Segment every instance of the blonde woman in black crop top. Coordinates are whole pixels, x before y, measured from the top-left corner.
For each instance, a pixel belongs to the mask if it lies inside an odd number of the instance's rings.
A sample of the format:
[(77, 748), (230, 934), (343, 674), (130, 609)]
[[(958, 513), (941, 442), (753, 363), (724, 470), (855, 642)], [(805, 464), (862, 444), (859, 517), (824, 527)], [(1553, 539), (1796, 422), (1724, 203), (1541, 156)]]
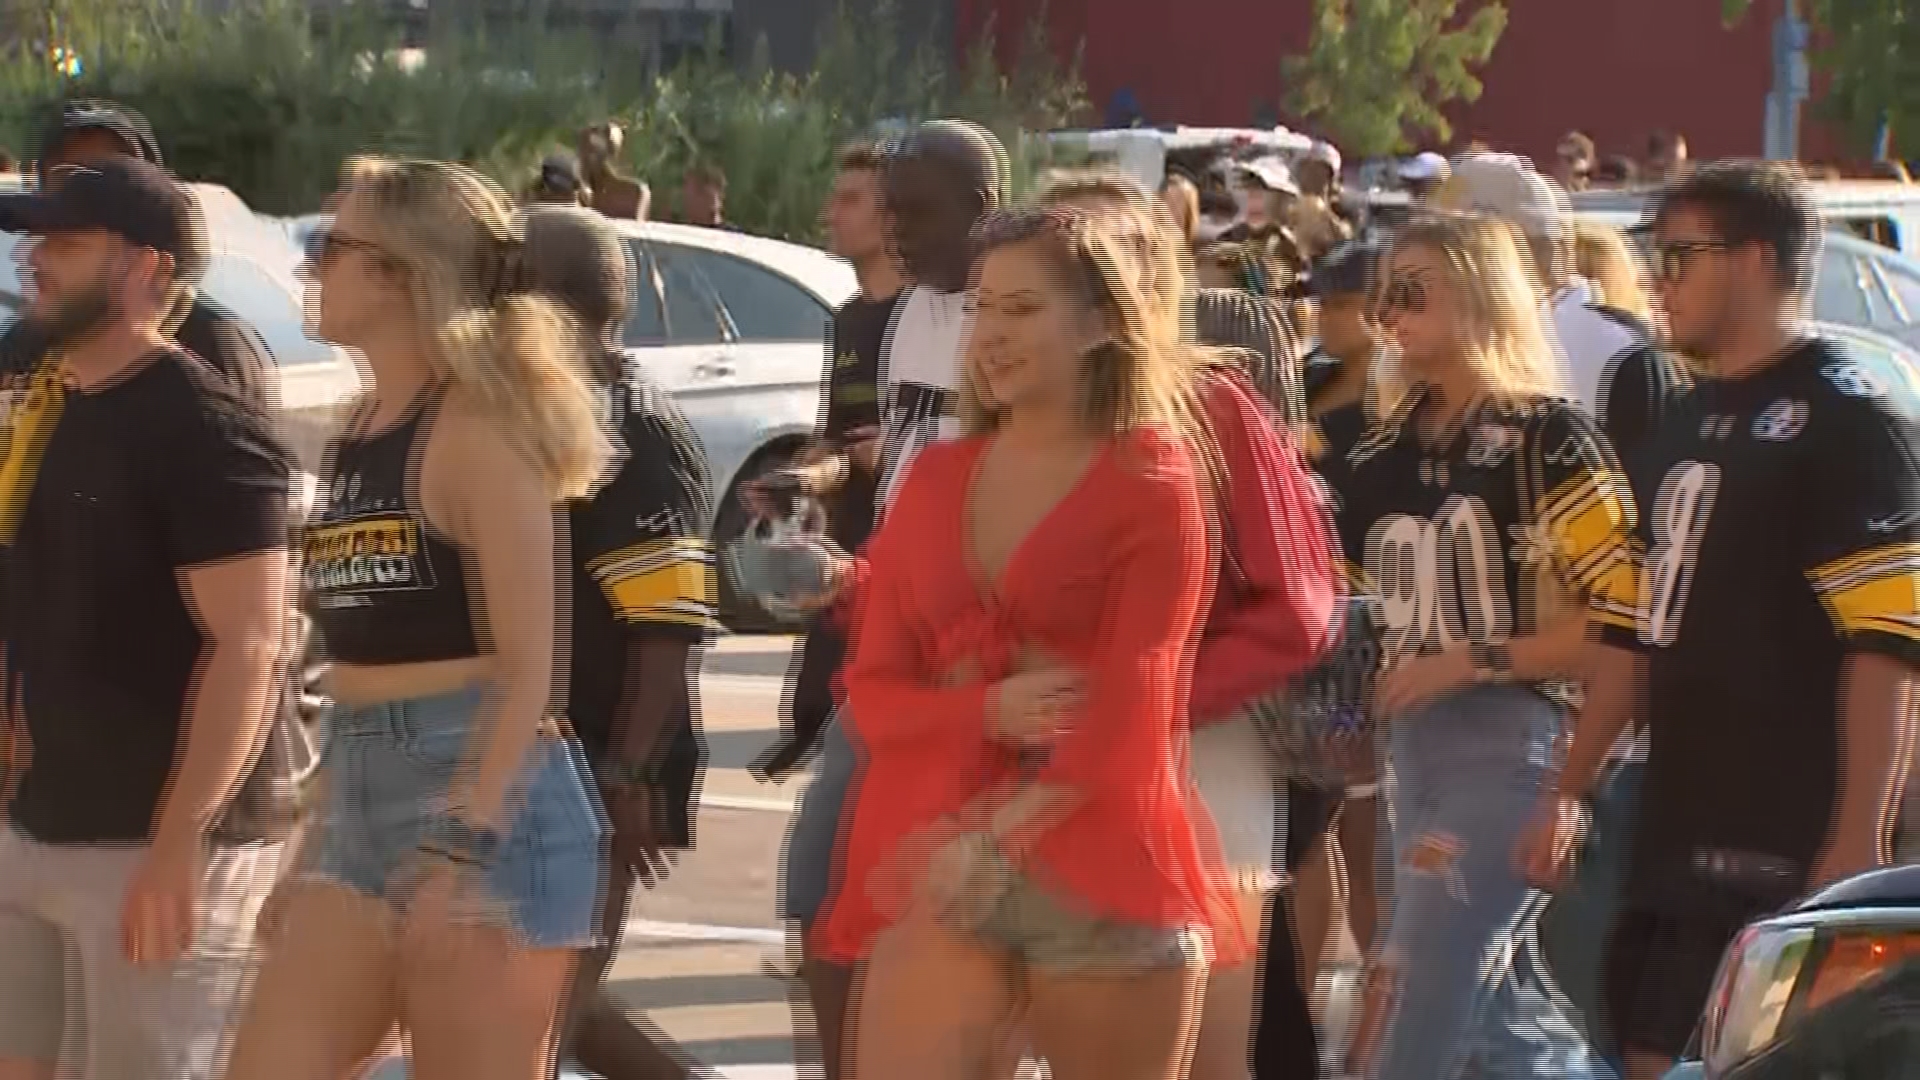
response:
[(559, 627), (555, 580), (566, 537), (556, 534), (555, 502), (587, 492), (608, 454), (567, 317), (526, 290), (510, 199), (476, 172), (451, 164), (361, 159), (347, 167), (333, 224), (309, 245), (309, 272), (318, 288), (318, 336), (364, 353), (373, 384), (330, 447), (303, 562), (311, 614), (331, 660), (331, 714), (317, 806), (295, 869), (276, 901), (268, 958), (241, 1028), (228, 1075), (236, 1080), (338, 1080), (374, 1051), (404, 1014), (416, 1076), (425, 1080), (544, 1080), (553, 1015), (579, 955), (597, 936), (604, 818), (581, 778), (578, 743), (550, 710)]

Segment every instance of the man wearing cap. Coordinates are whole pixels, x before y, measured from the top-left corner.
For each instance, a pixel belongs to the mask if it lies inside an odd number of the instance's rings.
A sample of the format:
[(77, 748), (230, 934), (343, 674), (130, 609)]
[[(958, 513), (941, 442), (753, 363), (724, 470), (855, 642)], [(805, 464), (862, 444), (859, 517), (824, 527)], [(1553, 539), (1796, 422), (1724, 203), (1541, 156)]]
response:
[(1426, 202), (1440, 185), (1448, 180), (1451, 174), (1451, 166), (1445, 157), (1433, 151), (1424, 151), (1403, 162), (1397, 171), (1405, 189), (1417, 204)]
[[(46, 348), (23, 396), (6, 411), (0, 481), (0, 636), (5, 662), (0, 688), (0, 788), (6, 819), (0, 838), (0, 1077), (54, 1077), (66, 1032), (85, 1030), (78, 1072), (94, 1080), (203, 1080), (220, 1075), (219, 1046), (241, 991), (257, 913), (271, 887), (278, 852), (237, 806), (266, 733), (287, 607), (289, 464), (264, 410), (167, 335), (168, 318), (191, 296), (209, 257), (203, 217), (191, 193), (156, 166), (130, 156), (107, 156), (73, 169), (51, 190), (5, 197), (0, 210), (31, 232), (29, 321)], [(84, 1015), (68, 1017), (65, 1003), (82, 1003)]]
[(574, 206), (584, 205), (587, 200), (587, 193), (577, 160), (571, 154), (557, 153), (545, 158), (536, 177), (526, 190), (522, 200), (528, 204)]
[(583, 957), (570, 1001), (569, 1047), (584, 1068), (609, 1080), (690, 1076), (687, 1065), (662, 1049), (605, 994), (602, 984), (617, 951), (635, 882), (654, 884), (669, 868), (664, 853), (691, 848), (694, 789), (705, 758), (694, 688), (705, 643), (717, 629), (714, 558), (703, 532), (712, 512), (709, 467), (701, 444), (674, 399), (619, 348), (630, 297), (628, 260), (619, 235), (604, 217), (582, 208), (537, 207), (527, 213), (525, 261), (536, 285), (590, 328), (586, 370), (592, 373), (607, 427), (620, 452), (618, 469), (592, 497), (569, 506), (573, 576), (568, 717), (584, 748), (613, 825), (613, 856), (606, 900), (605, 943)]
[(1548, 288), (1542, 313), (1557, 343), (1568, 395), (1586, 406), (1600, 422), (1617, 454), (1630, 455), (1688, 389), (1684, 369), (1655, 345), (1652, 331), (1633, 316), (1600, 303), (1590, 284), (1576, 274), (1574, 223), (1565, 193), (1515, 155), (1490, 153), (1464, 156), (1435, 202), (1440, 208), (1489, 214), (1513, 223), (1523, 234), (1538, 277)]
[[(145, 118), (126, 106), (99, 100), (67, 101), (40, 138), (37, 171), (41, 187), (53, 191), (74, 166), (105, 158), (127, 156), (164, 168), (160, 148)], [(244, 396), (271, 410), (278, 406), (278, 375), (271, 353), (253, 325), (196, 291), (186, 294), (179, 311), (169, 313), (163, 325), (170, 338), (220, 372)], [(35, 326), (30, 320), (19, 320), (0, 337), (0, 392), (17, 392), (38, 364), (47, 346), (34, 336)], [(23, 231), (20, 221), (0, 218), (0, 231)]]

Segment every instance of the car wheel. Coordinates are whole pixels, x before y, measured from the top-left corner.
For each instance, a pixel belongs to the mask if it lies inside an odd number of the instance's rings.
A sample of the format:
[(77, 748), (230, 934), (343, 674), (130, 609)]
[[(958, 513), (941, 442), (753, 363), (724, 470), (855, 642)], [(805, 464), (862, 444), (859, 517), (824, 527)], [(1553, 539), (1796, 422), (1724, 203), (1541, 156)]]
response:
[(741, 470), (716, 511), (712, 540), (719, 559), (718, 596), (720, 620), (733, 633), (794, 633), (801, 629), (800, 625), (783, 620), (765, 609), (753, 596), (738, 589), (724, 554), (728, 546), (745, 532), (751, 521), (739, 492), (747, 481), (795, 462), (805, 444), (795, 441), (771, 446), (756, 453)]

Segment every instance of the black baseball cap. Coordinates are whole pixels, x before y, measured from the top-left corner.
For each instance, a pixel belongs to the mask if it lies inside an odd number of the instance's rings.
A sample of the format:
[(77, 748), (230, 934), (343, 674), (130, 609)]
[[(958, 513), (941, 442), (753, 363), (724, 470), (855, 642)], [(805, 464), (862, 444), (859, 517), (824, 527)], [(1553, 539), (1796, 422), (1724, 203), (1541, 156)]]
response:
[(1311, 266), (1307, 294), (1317, 298), (1348, 296), (1367, 293), (1371, 288), (1377, 254), (1375, 246), (1363, 241), (1349, 241), (1337, 245)]
[(540, 172), (540, 182), (545, 189), (564, 194), (576, 194), (584, 185), (578, 161), (572, 154), (557, 153), (548, 156), (543, 160)]
[(68, 170), (56, 189), (0, 194), (0, 230), (41, 234), (98, 229), (117, 234), (132, 244), (152, 248), (174, 258), (176, 282), (198, 283), (210, 260), (210, 243), (202, 209), (190, 189), (156, 165), (134, 158), (108, 158)]
[(60, 113), (45, 130), (38, 145), (37, 158), (42, 162), (55, 155), (70, 136), (83, 131), (96, 130), (107, 132), (119, 138), (129, 155), (157, 166), (165, 166), (161, 151), (148, 120), (136, 110), (118, 103), (96, 99), (75, 99), (63, 103)]

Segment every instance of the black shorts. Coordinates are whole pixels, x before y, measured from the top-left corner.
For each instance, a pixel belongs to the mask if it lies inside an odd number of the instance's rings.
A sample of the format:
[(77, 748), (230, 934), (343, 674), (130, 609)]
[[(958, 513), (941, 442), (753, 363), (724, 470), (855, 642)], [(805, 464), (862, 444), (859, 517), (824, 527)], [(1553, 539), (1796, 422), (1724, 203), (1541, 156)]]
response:
[(1742, 911), (1723, 905), (1704, 905), (1687, 912), (1628, 907), (1619, 914), (1603, 960), (1602, 995), (1620, 1046), (1627, 1051), (1641, 1051), (1678, 1059), (1684, 1051), (1706, 1006), (1723, 953), (1747, 922), (1770, 913), (1771, 907)]
[(1285, 869), (1290, 873), (1296, 872), (1320, 846), (1344, 801), (1344, 795), (1290, 781), (1287, 785), (1285, 817)]

